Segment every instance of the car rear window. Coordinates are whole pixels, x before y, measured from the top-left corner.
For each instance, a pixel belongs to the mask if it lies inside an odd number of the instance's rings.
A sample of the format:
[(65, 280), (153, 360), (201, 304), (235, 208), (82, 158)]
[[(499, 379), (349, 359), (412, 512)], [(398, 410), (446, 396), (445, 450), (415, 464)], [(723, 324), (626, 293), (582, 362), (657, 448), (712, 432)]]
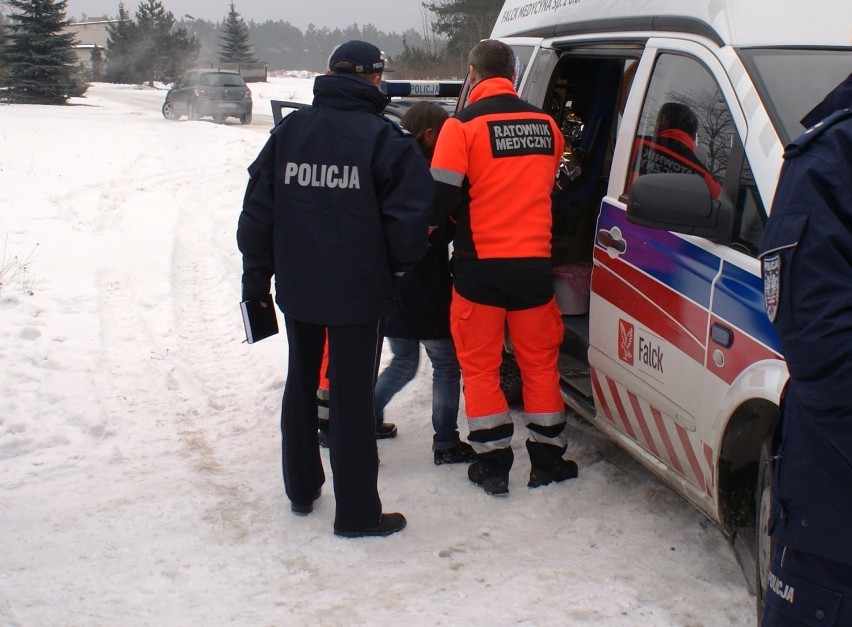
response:
[(200, 84), (208, 86), (245, 86), (245, 82), (242, 77), (236, 74), (210, 73), (212, 74), (203, 74), (200, 78)]

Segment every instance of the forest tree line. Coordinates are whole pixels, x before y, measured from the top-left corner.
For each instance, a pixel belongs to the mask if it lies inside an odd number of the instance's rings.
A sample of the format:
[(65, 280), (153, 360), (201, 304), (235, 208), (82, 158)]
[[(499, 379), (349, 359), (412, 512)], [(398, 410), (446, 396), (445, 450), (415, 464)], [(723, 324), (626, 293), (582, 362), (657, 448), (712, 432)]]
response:
[(107, 49), (94, 48), (89, 75), (83, 74), (73, 51), (75, 40), (65, 29), (74, 20), (66, 15), (67, 0), (0, 0), (0, 89), (0, 101), (62, 104), (73, 96), (82, 94), (89, 79), (126, 83), (173, 82), (181, 73), (197, 64), (215, 61), (233, 63), (261, 61), (272, 71), (294, 69), (324, 72), (331, 49), (345, 41), (358, 38), (376, 44), (390, 58), (392, 67), (408, 78), (459, 78), (466, 72), (468, 51), (478, 41), (488, 36), (503, 0), (424, 0), (421, 24), (414, 24), (403, 33), (384, 33), (371, 24), (353, 24), (343, 29), (310, 25), (304, 32), (287, 21), (246, 22), (238, 12), (235, 0), (221, 21), (211, 22), (184, 15), (178, 20), (162, 0), (142, 0), (133, 13), (120, 1), (115, 15), (92, 19), (109, 19)]

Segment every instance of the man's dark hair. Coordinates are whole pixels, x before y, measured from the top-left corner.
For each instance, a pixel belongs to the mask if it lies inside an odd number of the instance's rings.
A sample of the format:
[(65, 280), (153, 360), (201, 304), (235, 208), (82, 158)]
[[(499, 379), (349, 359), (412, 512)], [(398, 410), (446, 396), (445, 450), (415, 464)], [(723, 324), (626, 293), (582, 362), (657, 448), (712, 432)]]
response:
[(413, 104), (401, 118), (400, 125), (412, 134), (425, 156), (430, 159), (434, 149), (434, 144), (428, 145), (425, 138), (425, 132), (429, 129), (434, 129), (436, 136), (449, 116), (448, 112), (435, 102), (420, 101)]
[(515, 58), (514, 53), (510, 47), (502, 42), (495, 40), (484, 40), (475, 45), (469, 53), (469, 64), (477, 70), (481, 79), (500, 77), (512, 80), (514, 76), (515, 66)]
[(441, 106), (433, 102), (425, 101), (420, 101), (413, 104), (401, 118), (400, 125), (416, 137), (429, 128), (439, 131), (450, 115)]
[[(698, 121), (697, 117), (690, 107), (684, 104), (676, 102), (667, 102), (660, 107), (659, 115), (661, 123), (659, 130), (664, 130), (668, 128), (672, 128), (684, 131), (691, 136), (695, 136), (698, 129)], [(662, 118), (665, 118), (665, 124), (663, 127)]]

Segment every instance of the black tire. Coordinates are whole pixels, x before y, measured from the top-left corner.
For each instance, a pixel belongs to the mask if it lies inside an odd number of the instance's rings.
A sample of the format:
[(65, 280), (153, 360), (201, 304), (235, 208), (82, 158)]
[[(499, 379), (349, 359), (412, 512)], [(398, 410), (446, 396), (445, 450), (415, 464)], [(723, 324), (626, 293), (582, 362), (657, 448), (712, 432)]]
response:
[(168, 120), (178, 120), (181, 116), (176, 112), (172, 103), (166, 100), (162, 107), (162, 113), (164, 117)]
[(772, 498), (772, 434), (763, 443), (760, 454), (755, 499), (755, 584), (758, 624), (762, 614), (763, 597), (771, 561), (771, 539), (768, 532), (770, 505)]
[(195, 101), (191, 100), (188, 104), (188, 118), (193, 121), (199, 120), (201, 116), (199, 110)]
[(244, 125), (250, 124), (252, 120), (252, 115), (251, 113), (247, 113), (239, 117), (239, 119), (240, 123)]
[(522, 383), (520, 369), (514, 356), (511, 352), (504, 350), (502, 362), (500, 368), (500, 385), (507, 402), (511, 405), (520, 402), (522, 397)]

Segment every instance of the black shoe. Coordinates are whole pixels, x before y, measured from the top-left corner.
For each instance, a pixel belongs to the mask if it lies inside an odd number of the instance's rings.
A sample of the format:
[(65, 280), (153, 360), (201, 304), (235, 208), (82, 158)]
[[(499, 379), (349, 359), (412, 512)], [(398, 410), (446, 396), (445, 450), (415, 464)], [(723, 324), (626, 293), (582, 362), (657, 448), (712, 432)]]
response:
[(548, 485), (553, 482), (559, 482), (578, 477), (578, 465), (573, 461), (560, 458), (549, 467), (532, 467), (530, 473), (528, 487), (533, 488)]
[(487, 494), (495, 496), (505, 496), (509, 494), (508, 483), (508, 473), (501, 475), (489, 475), (481, 463), (477, 461), (471, 464), (468, 469), (468, 475), (470, 480), (478, 486), (482, 487)]
[(309, 514), (313, 511), (313, 506), (315, 501), (319, 499), (321, 495), (321, 488), (316, 494), (312, 502), (307, 504), (298, 504), (294, 502), (291, 502), (291, 510), (295, 515), (305, 516)]
[(361, 530), (345, 530), (334, 528), (334, 534), (341, 537), (349, 538), (372, 537), (380, 537), (387, 536), (402, 530), (406, 526), (407, 522), (404, 516), (400, 513), (382, 513), (380, 522), (377, 526)]
[(471, 445), (465, 442), (460, 442), (450, 448), (438, 449), (434, 449), (434, 465), (462, 463), (467, 463), (476, 461), (476, 455)]
[(392, 423), (384, 423), (376, 428), (376, 439), (389, 439), (397, 437), (398, 431), (396, 425)]

